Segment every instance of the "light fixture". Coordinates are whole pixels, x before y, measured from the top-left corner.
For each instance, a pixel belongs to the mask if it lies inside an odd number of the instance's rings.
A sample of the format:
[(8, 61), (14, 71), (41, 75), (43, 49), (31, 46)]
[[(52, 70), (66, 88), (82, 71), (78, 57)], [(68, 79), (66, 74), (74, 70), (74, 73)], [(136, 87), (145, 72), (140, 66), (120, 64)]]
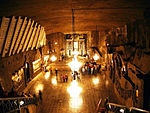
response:
[(124, 109), (120, 109), (120, 112), (123, 113), (124, 113)]
[(55, 62), (57, 58), (53, 55), (50, 59), (54, 62), (54, 60)]
[(25, 104), (23, 103), (25, 102), (21, 100), (19, 103), (21, 105)]
[(93, 78), (92, 80), (94, 85), (100, 84), (99, 83), (99, 78)]
[(126, 70), (125, 66), (123, 66), (122, 71), (125, 72)]
[(67, 90), (69, 93), (71, 97), (78, 97), (82, 91), (82, 88), (78, 86), (78, 82), (75, 80), (73, 80), (70, 87), (67, 88)]
[(28, 68), (28, 63), (26, 63), (25, 67)]
[(39, 91), (43, 91), (44, 87), (45, 86), (41, 83), (37, 83), (39, 84), (36, 84), (35, 89), (36, 94), (40, 93), (39, 92)]
[(96, 53), (93, 57), (95, 61), (99, 59), (99, 57)]
[(51, 80), (51, 81), (53, 85), (57, 85), (57, 82), (56, 77), (53, 77)]
[(78, 52), (76, 51), (74, 51), (74, 56), (71, 62), (68, 64), (72, 71), (74, 72), (75, 71), (79, 71), (79, 70), (82, 65), (82, 63), (80, 61), (79, 63), (77, 58)]

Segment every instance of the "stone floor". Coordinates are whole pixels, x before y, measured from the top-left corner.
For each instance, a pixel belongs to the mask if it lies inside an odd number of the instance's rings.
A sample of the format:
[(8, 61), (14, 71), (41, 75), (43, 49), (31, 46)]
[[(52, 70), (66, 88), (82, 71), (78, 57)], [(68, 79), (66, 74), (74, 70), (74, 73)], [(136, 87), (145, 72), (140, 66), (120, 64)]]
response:
[[(112, 102), (117, 103), (117, 99), (113, 91), (113, 86), (111, 82), (107, 79), (108, 75), (106, 75), (104, 71), (103, 74), (97, 73), (97, 75), (88, 75), (86, 74), (82, 75), (81, 73), (81, 81), (77, 81), (79, 87), (73, 86), (70, 88), (74, 95), (69, 94), (68, 89), (71, 85), (72, 82), (71, 71), (66, 65), (62, 66), (58, 65), (57, 64), (58, 72), (58, 76), (56, 77), (55, 73), (54, 69), (51, 75), (50, 72), (42, 72), (30, 82), (24, 91), (26, 92), (30, 91), (33, 95), (34, 93), (38, 95), (38, 91), (42, 89), (42, 95), (43, 99), (41, 103), (40, 101), (37, 107), (37, 113), (96, 113), (96, 108), (99, 101), (101, 98), (103, 102), (107, 96), (108, 98), (109, 96), (109, 101)], [(70, 77), (69, 78), (67, 83), (63, 83), (61, 82), (60, 75), (62, 75), (66, 74)], [(55, 69), (57, 65), (50, 65)], [(80, 89), (81, 92), (77, 93)]]

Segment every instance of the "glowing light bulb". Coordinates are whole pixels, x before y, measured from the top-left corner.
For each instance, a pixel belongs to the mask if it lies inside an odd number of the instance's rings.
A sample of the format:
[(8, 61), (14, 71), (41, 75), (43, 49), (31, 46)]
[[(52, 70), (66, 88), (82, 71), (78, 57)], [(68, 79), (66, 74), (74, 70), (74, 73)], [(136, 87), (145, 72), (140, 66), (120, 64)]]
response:
[(94, 60), (98, 60), (99, 58), (100, 57), (96, 54), (93, 56)]
[(54, 60), (55, 62), (57, 58), (53, 55), (50, 59), (54, 62)]

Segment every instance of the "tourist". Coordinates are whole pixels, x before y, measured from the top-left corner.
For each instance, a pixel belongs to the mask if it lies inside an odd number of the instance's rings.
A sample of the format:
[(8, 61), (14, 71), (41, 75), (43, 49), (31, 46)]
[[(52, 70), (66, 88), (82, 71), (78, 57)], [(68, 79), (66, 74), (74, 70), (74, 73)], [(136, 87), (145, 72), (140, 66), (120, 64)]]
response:
[(42, 92), (43, 91), (39, 90), (39, 98), (42, 102)]
[(65, 82), (69, 81), (68, 80), (68, 77), (66, 73), (65, 78)]
[(55, 70), (56, 76), (57, 78), (58, 71), (57, 67)]
[(63, 77), (63, 82), (67, 81), (66, 80), (65, 74)]
[(0, 98), (4, 97), (5, 94), (3, 89), (0, 83)]

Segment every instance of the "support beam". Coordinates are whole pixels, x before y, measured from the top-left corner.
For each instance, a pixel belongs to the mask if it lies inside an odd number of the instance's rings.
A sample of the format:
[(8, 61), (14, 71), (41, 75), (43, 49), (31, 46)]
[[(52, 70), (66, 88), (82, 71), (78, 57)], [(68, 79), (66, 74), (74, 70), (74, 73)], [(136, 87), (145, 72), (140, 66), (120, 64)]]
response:
[(26, 48), (30, 38), (32, 30), (33, 30), (33, 26), (34, 22), (33, 20), (32, 23), (29, 29), (29, 31), (25, 40), (25, 42), (23, 46), (23, 47), (22, 51), (23, 53)]
[(13, 16), (11, 20), (11, 21), (10, 25), (8, 29), (9, 29), (8, 32), (8, 33), (5, 39), (6, 40), (5, 43), (3, 51), (2, 57), (5, 57), (6, 53), (10, 52), (9, 51), (10, 46), (12, 38), (13, 38), (12, 35), (13, 37), (13, 33), (15, 29), (16, 21), (15, 17)]
[(35, 35), (37, 28), (37, 22), (34, 27), (33, 31), (31, 35), (31, 38), (29, 39), (29, 43), (26, 50), (27, 52), (29, 49), (29, 47), (30, 49), (34, 40)]
[(1, 26), (0, 29), (0, 54), (2, 54), (3, 48), (4, 43), (7, 31), (9, 24), (10, 18), (3, 17), (2, 20)]
[(30, 18), (25, 29), (25, 31), (21, 40), (21, 44), (20, 42), (19, 47), (17, 51), (17, 55), (21, 50), (22, 48), (26, 38), (28, 34), (27, 34), (31, 23), (31, 19)]
[(38, 40), (39, 35), (39, 31), (41, 28), (40, 24), (39, 26), (38, 24), (38, 28), (35, 35), (33, 43), (31, 47), (31, 50), (33, 50), (34, 46), (35, 48)]
[(36, 48), (37, 50), (40, 46), (40, 42), (42, 41), (42, 37), (44, 30), (44, 28), (42, 26), (40, 32), (39, 37), (37, 43)]
[(13, 52), (13, 56), (15, 54), (20, 42), (21, 38), (23, 34), (23, 32), (25, 29), (25, 27), (27, 23), (27, 17), (24, 18), (20, 31), (19, 30), (19, 34), (15, 45)]
[(12, 51), (15, 45), (15, 43), (17, 39), (18, 33), (19, 35), (19, 30), (21, 27), (21, 26), (23, 19), (21, 19), (20, 15), (19, 18), (18, 17), (16, 28), (14, 32), (13, 38), (9, 52), (9, 56), (13, 55), (12, 54)]

